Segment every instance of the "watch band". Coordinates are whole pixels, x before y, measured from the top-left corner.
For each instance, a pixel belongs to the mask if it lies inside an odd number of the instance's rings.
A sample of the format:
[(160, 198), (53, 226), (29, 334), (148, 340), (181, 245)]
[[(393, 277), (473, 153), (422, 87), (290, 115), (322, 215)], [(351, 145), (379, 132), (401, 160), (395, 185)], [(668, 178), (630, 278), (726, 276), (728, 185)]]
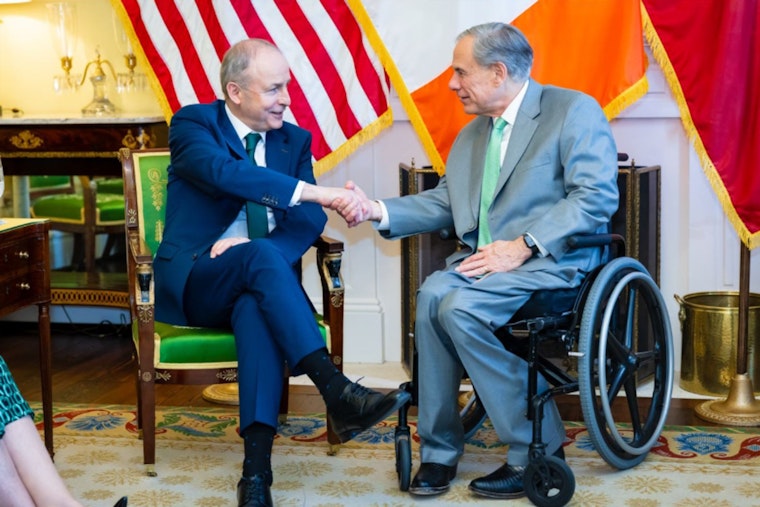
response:
[(522, 237), (524, 242), (525, 243), (527, 247), (531, 249), (532, 255), (536, 255), (541, 251), (535, 242), (529, 234), (525, 233)]

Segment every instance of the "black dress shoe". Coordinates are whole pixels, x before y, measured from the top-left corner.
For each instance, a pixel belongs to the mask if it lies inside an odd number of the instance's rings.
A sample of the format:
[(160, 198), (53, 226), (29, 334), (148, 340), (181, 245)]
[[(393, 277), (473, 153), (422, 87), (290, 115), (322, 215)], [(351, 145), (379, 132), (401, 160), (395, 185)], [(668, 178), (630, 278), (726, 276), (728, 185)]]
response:
[(428, 496), (440, 494), (449, 490), (451, 480), (456, 476), (457, 466), (448, 466), (436, 463), (422, 463), (410, 486), (408, 491), (413, 495)]
[(270, 489), (272, 481), (271, 473), (260, 473), (250, 477), (242, 477), (237, 486), (238, 507), (273, 507), (273, 502)]
[(382, 421), (410, 400), (410, 394), (402, 390), (393, 390), (386, 395), (369, 389), (356, 383), (350, 383), (345, 388), (337, 405), (331, 409), (327, 416), (329, 422), (342, 443), (349, 441), (360, 433)]
[[(525, 495), (523, 480), (525, 467), (504, 464), (498, 469), (487, 476), (475, 479), (469, 484), (468, 489), (478, 495), (490, 498), (503, 499), (510, 499), (519, 498)], [(565, 459), (563, 447), (561, 446), (552, 455), (563, 460)]]
[(125, 497), (123, 497), (113, 506), (116, 507), (127, 507), (128, 503), (128, 499), (125, 495)]

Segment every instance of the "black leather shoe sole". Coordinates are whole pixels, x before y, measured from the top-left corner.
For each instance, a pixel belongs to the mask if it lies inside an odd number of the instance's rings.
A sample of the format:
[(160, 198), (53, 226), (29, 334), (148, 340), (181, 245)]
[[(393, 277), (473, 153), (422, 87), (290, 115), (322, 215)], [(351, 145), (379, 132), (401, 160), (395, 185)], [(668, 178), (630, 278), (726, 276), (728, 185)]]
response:
[(408, 490), (409, 493), (416, 496), (433, 496), (442, 494), (446, 492), (450, 489), (450, 482), (448, 482), (443, 486), (420, 486), (418, 487), (410, 486)]
[(444, 493), (450, 489), (450, 482), (456, 475), (457, 466), (448, 466), (436, 463), (422, 463), (408, 490), (410, 494), (418, 496), (429, 496), (438, 495)]

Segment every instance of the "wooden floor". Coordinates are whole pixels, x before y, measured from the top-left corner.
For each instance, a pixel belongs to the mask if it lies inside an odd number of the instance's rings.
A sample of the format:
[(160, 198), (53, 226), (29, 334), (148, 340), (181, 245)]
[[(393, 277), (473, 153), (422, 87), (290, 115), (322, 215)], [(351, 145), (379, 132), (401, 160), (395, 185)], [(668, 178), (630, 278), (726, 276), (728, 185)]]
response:
[[(135, 367), (132, 357), (132, 344), (126, 327), (118, 327), (108, 324), (96, 326), (53, 324), (53, 403), (115, 404), (126, 405), (135, 404)], [(39, 344), (36, 324), (0, 322), (0, 353), (8, 364), (23, 395), (30, 401), (40, 401)], [(201, 393), (204, 386), (184, 386), (158, 385), (156, 389), (157, 404), (168, 406), (218, 406), (203, 399)], [(324, 405), (314, 386), (290, 386), (290, 411), (296, 413), (323, 411)], [(677, 425), (695, 425), (708, 426), (712, 424), (695, 417), (694, 408), (700, 400), (673, 399), (666, 423)], [(570, 421), (583, 421), (578, 397), (569, 395), (557, 399), (563, 419)]]

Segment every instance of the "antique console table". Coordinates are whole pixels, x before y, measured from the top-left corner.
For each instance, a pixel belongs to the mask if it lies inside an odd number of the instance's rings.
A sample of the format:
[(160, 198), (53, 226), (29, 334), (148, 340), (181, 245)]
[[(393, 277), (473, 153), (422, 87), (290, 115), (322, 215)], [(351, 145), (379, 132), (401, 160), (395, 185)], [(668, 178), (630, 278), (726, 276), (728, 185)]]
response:
[(31, 305), (38, 305), (38, 316), (40, 347), (40, 367), (42, 390), (44, 441), (48, 451), (53, 457), (51, 341), (49, 305), (51, 301), (48, 233), (50, 223), (45, 220), (6, 218), (0, 220), (0, 317)]
[[(19, 118), (0, 118), (0, 154), (6, 176), (14, 176), (14, 216), (29, 217), (28, 175), (74, 175), (121, 177), (121, 166), (116, 154), (122, 146), (135, 150), (146, 148), (168, 146), (168, 126), (162, 116), (138, 116), (123, 114), (107, 117), (26, 116)], [(96, 306), (129, 307), (125, 273), (100, 273), (94, 274), (52, 272), (51, 277), (51, 290), (52, 304)]]

